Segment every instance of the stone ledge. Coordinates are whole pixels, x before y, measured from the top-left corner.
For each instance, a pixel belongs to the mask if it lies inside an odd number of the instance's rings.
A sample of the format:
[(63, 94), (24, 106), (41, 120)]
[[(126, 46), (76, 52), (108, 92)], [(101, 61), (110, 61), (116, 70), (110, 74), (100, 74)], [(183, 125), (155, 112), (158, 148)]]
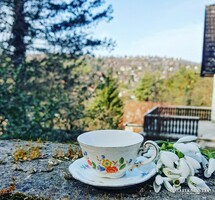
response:
[[(76, 180), (72, 179), (68, 172), (68, 168), (72, 161), (73, 160), (68, 160), (58, 161), (52, 158), (53, 149), (61, 147), (66, 151), (69, 145), (68, 144), (52, 143), (41, 143), (41, 152), (47, 156), (45, 158), (28, 161), (20, 162), (13, 159), (12, 155), (17, 145), (18, 146), (24, 146), (35, 145), (38, 143), (33, 143), (22, 141), (7, 140), (3, 141), (1, 139), (0, 144), (0, 191), (3, 189), (8, 188), (11, 182), (11, 177), (14, 177), (16, 189), (12, 192), (15, 193), (19, 192), (30, 195), (56, 200), (57, 199), (70, 199), (74, 200), (97, 199), (143, 199), (150, 200), (163, 199), (167, 200), (178, 199), (188, 200), (193, 199), (198, 200), (202, 199), (213, 200), (215, 195), (215, 176), (209, 179), (204, 179), (212, 191), (199, 194), (196, 194), (192, 192), (185, 186), (182, 191), (175, 194), (169, 192), (164, 189), (158, 194), (154, 192), (152, 186), (153, 178), (144, 183), (122, 190), (104, 190), (91, 186), (86, 185)], [(1, 195), (0, 199), (4, 199)]]

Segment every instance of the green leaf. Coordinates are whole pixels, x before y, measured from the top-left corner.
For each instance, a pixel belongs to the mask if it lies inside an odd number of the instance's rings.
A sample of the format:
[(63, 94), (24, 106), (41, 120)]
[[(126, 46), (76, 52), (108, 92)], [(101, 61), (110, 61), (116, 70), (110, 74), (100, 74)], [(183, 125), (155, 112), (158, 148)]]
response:
[(122, 164), (124, 163), (124, 158), (122, 156), (119, 160), (119, 163)]
[(167, 147), (168, 149), (172, 149), (173, 148), (173, 144), (172, 143), (168, 143)]
[(177, 151), (175, 152), (179, 158), (183, 158), (184, 156), (184, 154), (179, 151), (175, 150)]
[(95, 170), (96, 169), (96, 165), (92, 160), (92, 166)]
[(208, 159), (213, 158), (215, 157), (215, 155), (212, 154), (214, 154), (213, 150), (203, 149), (201, 149), (201, 153), (207, 157)]
[(126, 166), (126, 164), (124, 164), (120, 166), (119, 170), (121, 170), (125, 168)]
[(163, 143), (161, 147), (159, 148), (162, 150), (166, 150), (166, 143)]

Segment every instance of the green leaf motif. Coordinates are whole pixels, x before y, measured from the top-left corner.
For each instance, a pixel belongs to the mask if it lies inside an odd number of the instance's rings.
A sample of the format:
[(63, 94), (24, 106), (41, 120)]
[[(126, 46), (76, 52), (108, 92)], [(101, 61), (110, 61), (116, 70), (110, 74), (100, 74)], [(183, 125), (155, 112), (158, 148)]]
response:
[(125, 168), (126, 166), (126, 164), (124, 164), (120, 166), (119, 170), (121, 170)]
[(96, 169), (96, 165), (92, 160), (92, 166), (95, 170)]
[(124, 162), (124, 158), (122, 156), (119, 161), (120, 164), (123, 164)]

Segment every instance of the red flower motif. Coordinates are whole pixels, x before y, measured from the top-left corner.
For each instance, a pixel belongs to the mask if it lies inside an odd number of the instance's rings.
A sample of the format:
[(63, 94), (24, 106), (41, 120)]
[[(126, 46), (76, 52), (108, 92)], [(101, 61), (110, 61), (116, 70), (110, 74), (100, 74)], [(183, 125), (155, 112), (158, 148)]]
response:
[(106, 170), (107, 173), (114, 173), (118, 172), (118, 170), (116, 166), (111, 166), (113, 167), (107, 167)]
[(88, 164), (91, 166), (92, 166), (92, 162), (89, 160), (87, 160)]

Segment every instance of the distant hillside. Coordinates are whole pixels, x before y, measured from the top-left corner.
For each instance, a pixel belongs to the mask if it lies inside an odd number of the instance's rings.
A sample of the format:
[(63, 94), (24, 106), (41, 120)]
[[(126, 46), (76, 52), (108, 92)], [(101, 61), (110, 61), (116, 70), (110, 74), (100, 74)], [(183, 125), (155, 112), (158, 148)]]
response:
[[(139, 83), (144, 73), (147, 72), (153, 73), (157, 71), (160, 74), (162, 74), (162, 78), (166, 78), (168, 74), (172, 74), (178, 71), (182, 67), (193, 69), (197, 74), (200, 74), (200, 65), (201, 64), (181, 59), (152, 56), (151, 56), (119, 57), (92, 57), (89, 56), (85, 57), (86, 65), (80, 66), (77, 72), (80, 76), (78, 77), (83, 81), (89, 83), (90, 87), (89, 89), (93, 91), (95, 89), (93, 84), (95, 78), (94, 74), (98, 75), (98, 79), (102, 72), (106, 74), (108, 70), (112, 69), (115, 78), (117, 78), (120, 84), (120, 90), (122, 96), (129, 96), (129, 97), (133, 96), (133, 90)], [(33, 55), (28, 55), (28, 59), (32, 59), (34, 58), (41, 59), (46, 56), (42, 54), (35, 54)]]
[(102, 71), (104, 72), (108, 70), (108, 69), (112, 69), (116, 78), (126, 87), (130, 89), (134, 88), (141, 78), (144, 73), (144, 72), (148, 71), (154, 73), (152, 72), (158, 71), (162, 73), (164, 77), (164, 79), (167, 74), (176, 72), (180, 67), (184, 67), (191, 68), (197, 72), (198, 73), (200, 73), (199, 64), (200, 63), (196, 63), (180, 59), (160, 57), (154, 56), (156, 57), (149, 56), (141, 57), (137, 56), (139, 57), (108, 57), (88, 58), (87, 61), (88, 64), (93, 70), (98, 71)]

